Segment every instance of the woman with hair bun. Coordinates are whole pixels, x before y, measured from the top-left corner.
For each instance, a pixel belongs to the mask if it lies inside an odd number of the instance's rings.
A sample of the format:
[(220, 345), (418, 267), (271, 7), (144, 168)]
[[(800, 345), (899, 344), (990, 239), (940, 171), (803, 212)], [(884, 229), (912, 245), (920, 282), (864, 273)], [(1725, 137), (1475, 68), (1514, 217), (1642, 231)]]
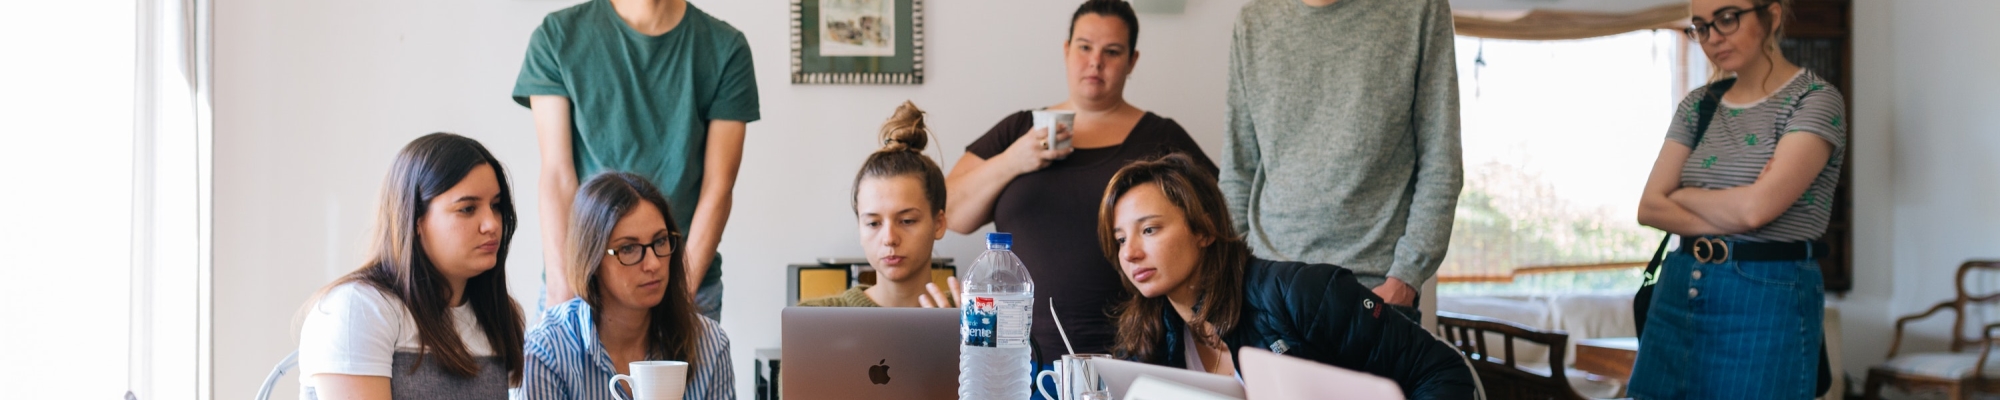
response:
[(930, 132), (924, 121), (924, 112), (906, 100), (881, 128), (880, 136), (883, 146), (864, 161), (853, 182), (851, 203), (856, 218), (860, 244), (877, 275), (877, 284), (855, 286), (840, 294), (801, 301), (800, 306), (871, 307), (956, 307), (955, 299), (935, 285), (931, 277), (932, 255), (936, 241), (942, 238), (946, 229), (946, 199), (945, 178), (939, 166), (922, 152), (928, 143)]

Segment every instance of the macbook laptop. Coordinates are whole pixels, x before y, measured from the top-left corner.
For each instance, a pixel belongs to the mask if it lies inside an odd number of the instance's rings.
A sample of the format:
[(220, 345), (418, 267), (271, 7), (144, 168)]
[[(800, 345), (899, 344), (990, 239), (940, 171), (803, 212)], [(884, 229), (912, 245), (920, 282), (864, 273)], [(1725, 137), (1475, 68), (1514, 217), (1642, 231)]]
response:
[(781, 359), (784, 367), (779, 378), (781, 398), (788, 400), (854, 399), (956, 399), (958, 395), (959, 347), (959, 309), (835, 307), (786, 307), (782, 313)]
[(1131, 395), (1130, 389), (1140, 377), (1147, 376), (1230, 398), (1241, 399), (1247, 398), (1243, 386), (1233, 377), (1212, 374), (1205, 372), (1156, 365), (1144, 363), (1101, 358), (1091, 360), (1092, 365), (1109, 388), (1114, 399), (1125, 399)]

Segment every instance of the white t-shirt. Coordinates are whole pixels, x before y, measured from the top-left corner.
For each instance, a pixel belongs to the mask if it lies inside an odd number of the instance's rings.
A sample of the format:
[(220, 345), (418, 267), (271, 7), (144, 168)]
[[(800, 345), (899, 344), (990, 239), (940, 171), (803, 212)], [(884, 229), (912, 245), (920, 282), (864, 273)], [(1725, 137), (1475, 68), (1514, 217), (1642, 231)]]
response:
[[(321, 373), (391, 377), (394, 366), (393, 358), (397, 352), (416, 353), (419, 349), (419, 333), (416, 323), (402, 303), (372, 286), (359, 282), (340, 285), (330, 290), (308, 312), (302, 325), (298, 361), (302, 386), (313, 386), (313, 375)], [(472, 357), (487, 357), (495, 355), (469, 304), (454, 307), (451, 311), (456, 331)]]

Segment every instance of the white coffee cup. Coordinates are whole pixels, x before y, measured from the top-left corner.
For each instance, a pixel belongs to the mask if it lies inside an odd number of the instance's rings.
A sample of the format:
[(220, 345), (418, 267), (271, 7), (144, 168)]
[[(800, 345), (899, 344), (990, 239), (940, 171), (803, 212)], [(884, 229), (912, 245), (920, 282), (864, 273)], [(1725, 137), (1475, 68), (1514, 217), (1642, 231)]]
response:
[[(687, 385), (688, 363), (680, 361), (636, 361), (629, 364), (630, 375), (618, 374), (608, 382), (608, 387), (613, 397), (620, 400), (677, 400), (683, 398)], [(634, 397), (630, 399), (624, 397), (618, 387), (619, 380), (624, 380), (631, 387)]]
[(1073, 133), (1075, 111), (1042, 109), (1032, 111), (1033, 127), (1044, 128), (1047, 134), (1043, 144), (1045, 150), (1063, 150), (1072, 148), (1071, 139), (1057, 139), (1058, 133)]

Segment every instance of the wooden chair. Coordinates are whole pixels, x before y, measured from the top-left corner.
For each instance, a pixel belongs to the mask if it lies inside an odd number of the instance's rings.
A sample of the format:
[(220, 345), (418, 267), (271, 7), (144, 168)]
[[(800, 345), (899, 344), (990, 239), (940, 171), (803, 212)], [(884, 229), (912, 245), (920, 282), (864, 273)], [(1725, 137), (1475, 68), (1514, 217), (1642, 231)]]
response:
[[(1912, 391), (1940, 391), (1953, 400), (1966, 398), (1969, 392), (2000, 392), (2000, 366), (1987, 369), (1988, 356), (1992, 353), (1995, 329), (2000, 327), (2000, 322), (1981, 327), (1978, 338), (1966, 337), (1967, 315), (1976, 311), (1969, 307), (2000, 301), (2000, 292), (1976, 295), (1969, 292), (1966, 277), (1975, 270), (2000, 271), (2000, 260), (1972, 260), (1961, 265), (1956, 275), (1956, 294), (1954, 298), (1937, 304), (1924, 312), (1899, 318), (1896, 323), (1895, 335), (1886, 361), (1870, 368), (1864, 385), (1864, 399), (1880, 399), (1880, 388), (1885, 384)], [(1952, 311), (1953, 320), (1949, 352), (1926, 352), (1898, 355), (1906, 324), (1947, 310)]]
[[(1564, 360), (1569, 335), (1564, 331), (1542, 332), (1512, 322), (1471, 315), (1439, 311), (1437, 315), (1439, 332), (1444, 340), (1466, 355), (1473, 365), (1489, 400), (1533, 399), (1538, 400), (1581, 400), (1586, 398), (1575, 391), (1565, 375)], [(1545, 345), (1549, 352), (1547, 359), (1552, 361), (1546, 374), (1516, 364), (1515, 339)], [(1497, 349), (1488, 345), (1488, 334), (1498, 335), (1500, 344)]]

